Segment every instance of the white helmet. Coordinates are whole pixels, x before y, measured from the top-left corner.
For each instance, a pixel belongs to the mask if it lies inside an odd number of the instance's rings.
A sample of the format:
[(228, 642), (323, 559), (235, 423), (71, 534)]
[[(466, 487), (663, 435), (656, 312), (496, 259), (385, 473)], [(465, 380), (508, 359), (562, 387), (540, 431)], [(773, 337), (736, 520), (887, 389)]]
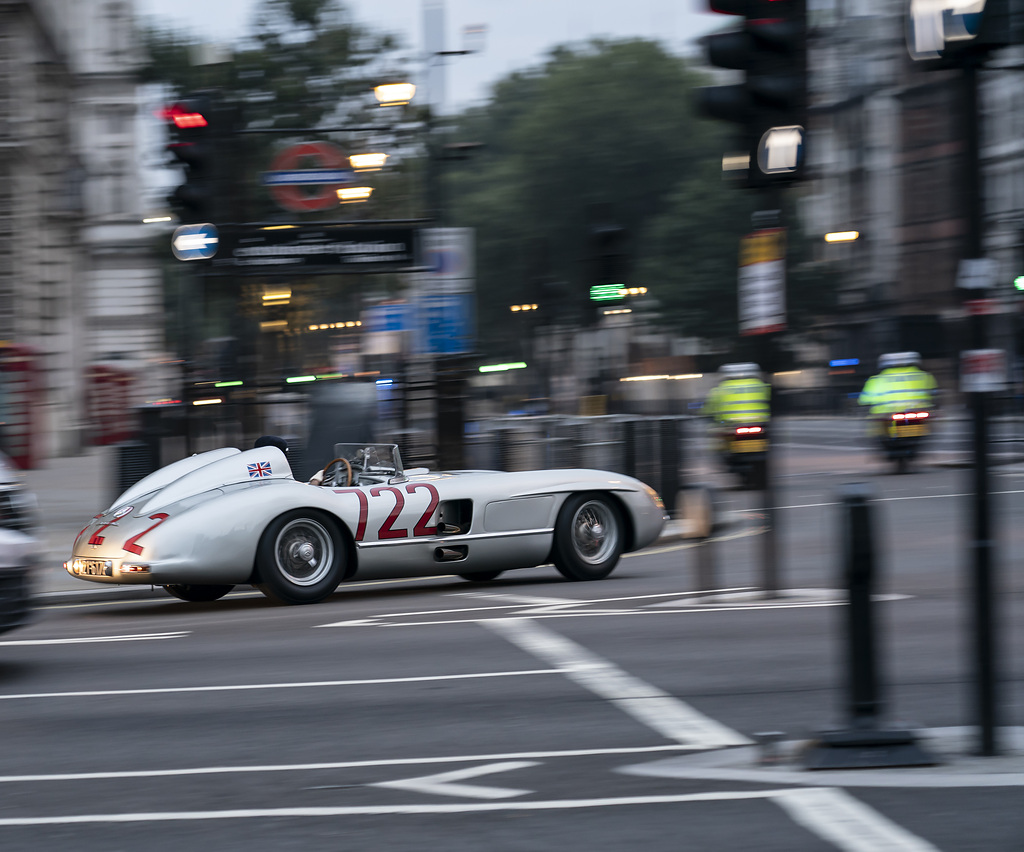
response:
[(912, 351), (893, 353), (893, 363), (889, 366), (915, 366), (921, 363), (921, 358), (920, 353)]
[(741, 377), (758, 376), (760, 373), (760, 368), (758, 364), (751, 362), (744, 362), (740, 363), (723, 364), (718, 371), (725, 376), (730, 377)]

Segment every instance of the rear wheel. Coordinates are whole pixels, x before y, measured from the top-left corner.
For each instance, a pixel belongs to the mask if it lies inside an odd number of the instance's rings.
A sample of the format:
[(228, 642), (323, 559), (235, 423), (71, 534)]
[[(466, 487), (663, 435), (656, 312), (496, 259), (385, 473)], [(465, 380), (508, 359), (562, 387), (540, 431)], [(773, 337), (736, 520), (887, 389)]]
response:
[(558, 571), (568, 579), (577, 581), (598, 580), (608, 576), (616, 565), (624, 547), (625, 525), (621, 512), (611, 498), (597, 494), (579, 494), (571, 497), (563, 504), (556, 521), (554, 533), (553, 561)]
[(211, 585), (189, 584), (171, 584), (163, 586), (164, 590), (178, 599), (189, 602), (207, 602), (217, 600), (228, 594), (235, 587), (231, 585)]
[(261, 537), (257, 551), (257, 569), (260, 581), (254, 585), (266, 596), (276, 603), (292, 605), (316, 603), (333, 594), (343, 576), (346, 560), (346, 553), (343, 540), (335, 523), (322, 513), (315, 510), (296, 510), (280, 516), (269, 524)]

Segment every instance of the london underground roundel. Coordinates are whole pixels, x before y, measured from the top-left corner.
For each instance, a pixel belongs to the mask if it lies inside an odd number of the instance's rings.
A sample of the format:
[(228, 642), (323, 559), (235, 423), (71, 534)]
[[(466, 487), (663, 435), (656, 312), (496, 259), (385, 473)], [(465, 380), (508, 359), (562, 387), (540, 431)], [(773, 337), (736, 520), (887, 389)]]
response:
[(281, 151), (271, 163), (270, 170), (263, 175), (263, 183), (270, 188), (271, 194), (280, 206), (290, 211), (301, 212), (325, 210), (338, 204), (337, 190), (351, 182), (353, 172), (349, 165), (348, 157), (337, 147), (327, 142), (309, 142), (290, 146)]

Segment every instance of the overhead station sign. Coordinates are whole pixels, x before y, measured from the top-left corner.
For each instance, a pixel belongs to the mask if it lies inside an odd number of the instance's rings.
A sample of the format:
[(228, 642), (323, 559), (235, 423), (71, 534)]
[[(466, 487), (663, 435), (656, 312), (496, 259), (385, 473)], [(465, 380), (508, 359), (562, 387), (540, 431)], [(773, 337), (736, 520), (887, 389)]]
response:
[(416, 229), (411, 227), (368, 227), (321, 223), (283, 228), (255, 229), (223, 229), (217, 254), (211, 262), (213, 269), (227, 272), (261, 274), (328, 274), (397, 271), (413, 271), (417, 265)]

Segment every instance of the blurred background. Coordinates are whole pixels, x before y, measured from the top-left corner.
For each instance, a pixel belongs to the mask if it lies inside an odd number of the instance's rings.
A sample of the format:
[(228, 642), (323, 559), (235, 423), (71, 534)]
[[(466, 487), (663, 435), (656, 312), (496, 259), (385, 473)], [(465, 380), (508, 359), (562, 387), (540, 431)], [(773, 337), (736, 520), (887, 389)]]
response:
[[(513, 464), (511, 457), (473, 455), (478, 436), (510, 418), (678, 417), (696, 411), (725, 361), (757, 360), (773, 377), (782, 413), (848, 414), (882, 351), (916, 350), (939, 381), (945, 405), (958, 406), (956, 367), (968, 312), (956, 288), (962, 257), (990, 259), (989, 345), (1007, 352), (1016, 377), (1021, 340), (1018, 277), (1024, 274), (1024, 95), (1020, 49), (1010, 37), (987, 55), (975, 109), (965, 97), (960, 68), (929, 69), (909, 55), (902, 2), (815, 3), (807, 12), (803, 153), (798, 173), (774, 194), (739, 190), (722, 167), (733, 138), (729, 125), (698, 113), (695, 90), (733, 79), (707, 61), (698, 39), (730, 24), (701, 4), (565, 2), (554, 12), (527, 2), (517, 15), (473, 2), (342, 3), (331, 0), (244, 0), (214, 5), (163, 0), (25, 0), (0, 5), (0, 449), (25, 470), (96, 447), (123, 446), (122, 466), (152, 467), (190, 453), (275, 432), (321, 457), (320, 445), (370, 436), (400, 443), (407, 462)], [(766, 205), (785, 229), (784, 321), (753, 335), (737, 298), (741, 239), (763, 224)], [(981, 218), (971, 221), (971, 156), (979, 163)], [(970, 153), (974, 114), (980, 123), (980, 150)], [(1004, 404), (1018, 401), (1013, 382)]]

